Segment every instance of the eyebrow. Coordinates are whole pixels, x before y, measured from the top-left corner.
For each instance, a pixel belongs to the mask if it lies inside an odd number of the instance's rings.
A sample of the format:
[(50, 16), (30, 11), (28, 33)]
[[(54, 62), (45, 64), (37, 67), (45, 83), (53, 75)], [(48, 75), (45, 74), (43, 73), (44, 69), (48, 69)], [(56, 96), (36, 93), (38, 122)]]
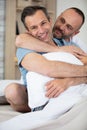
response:
[[(72, 24), (71, 26), (68, 22), (67, 25), (72, 31), (73, 29)], [(65, 23), (66, 21), (66, 19), (62, 16), (60, 18), (62, 21), (63, 19)]]

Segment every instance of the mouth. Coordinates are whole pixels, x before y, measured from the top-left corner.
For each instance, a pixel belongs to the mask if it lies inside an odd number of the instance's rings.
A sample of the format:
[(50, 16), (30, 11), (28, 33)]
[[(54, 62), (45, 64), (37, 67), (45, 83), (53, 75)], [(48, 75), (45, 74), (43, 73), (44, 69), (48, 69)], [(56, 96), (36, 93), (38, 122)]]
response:
[(55, 36), (53, 37), (58, 37), (59, 38), (63, 37), (64, 34), (63, 34), (62, 30), (58, 29), (60, 28), (55, 28), (54, 31), (53, 35)]
[(39, 38), (39, 39), (44, 41), (45, 40), (47, 39), (48, 35), (48, 33), (46, 32), (37, 37)]
[(62, 31), (59, 29), (55, 29), (55, 33), (57, 34), (61, 34), (62, 36)]

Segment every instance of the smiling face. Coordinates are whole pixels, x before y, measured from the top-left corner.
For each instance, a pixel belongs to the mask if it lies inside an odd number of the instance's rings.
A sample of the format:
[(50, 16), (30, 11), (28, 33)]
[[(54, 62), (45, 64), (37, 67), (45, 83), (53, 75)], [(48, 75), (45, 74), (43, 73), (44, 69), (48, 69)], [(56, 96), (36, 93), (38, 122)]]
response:
[(76, 10), (71, 9), (67, 9), (69, 10), (64, 11), (57, 19), (54, 25), (53, 30), (53, 36), (58, 38), (62, 38), (66, 39), (71, 37), (77, 34), (78, 32), (79, 34), (79, 30), (82, 24), (82, 17), (76, 12), (74, 11)]
[(44, 13), (42, 12), (44, 11), (39, 10), (37, 11), (36, 12), (36, 13), (30, 16), (26, 16), (25, 19), (25, 23), (27, 27), (29, 34), (30, 34), (36, 38), (43, 41), (48, 43), (48, 42), (52, 41), (52, 26), (51, 21), (48, 21), (48, 20)]

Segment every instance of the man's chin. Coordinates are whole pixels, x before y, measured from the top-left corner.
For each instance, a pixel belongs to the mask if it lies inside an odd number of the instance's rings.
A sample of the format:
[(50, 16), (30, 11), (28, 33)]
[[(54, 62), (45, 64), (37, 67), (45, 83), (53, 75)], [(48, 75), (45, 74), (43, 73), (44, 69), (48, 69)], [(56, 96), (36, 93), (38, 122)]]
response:
[(53, 34), (53, 37), (56, 38), (61, 39), (63, 37), (61, 35), (57, 34)]

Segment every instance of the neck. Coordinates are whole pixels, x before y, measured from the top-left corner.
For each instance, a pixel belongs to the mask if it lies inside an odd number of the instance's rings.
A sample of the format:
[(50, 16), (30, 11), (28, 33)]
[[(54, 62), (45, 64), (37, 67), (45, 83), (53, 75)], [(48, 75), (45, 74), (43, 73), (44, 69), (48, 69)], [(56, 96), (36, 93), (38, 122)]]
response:
[(72, 38), (72, 36), (68, 38), (63, 39), (67, 42), (70, 42)]
[(55, 46), (56, 45), (54, 41), (52, 40), (49, 44), (53, 46)]

